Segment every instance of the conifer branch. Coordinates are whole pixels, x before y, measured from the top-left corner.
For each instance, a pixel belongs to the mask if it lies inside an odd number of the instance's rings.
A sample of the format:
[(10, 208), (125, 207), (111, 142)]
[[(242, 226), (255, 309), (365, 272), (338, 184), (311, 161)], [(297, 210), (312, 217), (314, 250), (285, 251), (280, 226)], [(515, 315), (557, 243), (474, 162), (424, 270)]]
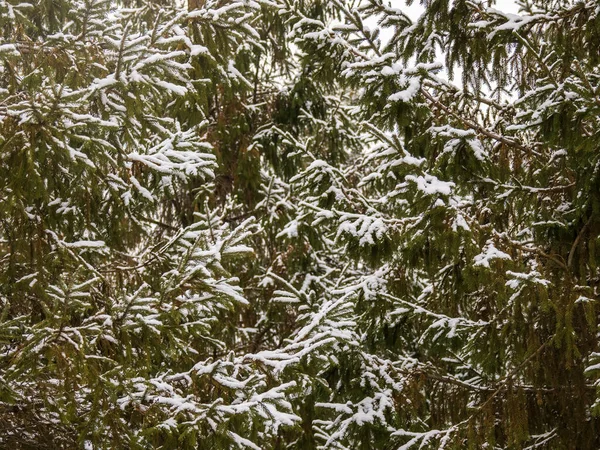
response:
[(488, 130), (482, 126), (462, 117), (446, 106), (424, 89), (421, 89), (421, 92), (429, 102), (461, 122), (464, 125), (468, 128), (473, 130), (487, 137), (510, 147), (515, 148), (529, 155), (541, 156), (538, 152), (530, 148), (524, 146), (513, 140)]

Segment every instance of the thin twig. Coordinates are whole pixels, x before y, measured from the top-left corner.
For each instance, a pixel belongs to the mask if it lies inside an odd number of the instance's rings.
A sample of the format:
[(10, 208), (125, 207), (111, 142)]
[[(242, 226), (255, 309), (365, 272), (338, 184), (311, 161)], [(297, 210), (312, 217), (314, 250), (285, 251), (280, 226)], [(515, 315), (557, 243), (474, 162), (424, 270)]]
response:
[(568, 257), (567, 264), (568, 268), (571, 268), (573, 262), (575, 251), (578, 246), (581, 239), (584, 233), (587, 229), (591, 221), (593, 216), (590, 216), (578, 234), (576, 238), (571, 247)]

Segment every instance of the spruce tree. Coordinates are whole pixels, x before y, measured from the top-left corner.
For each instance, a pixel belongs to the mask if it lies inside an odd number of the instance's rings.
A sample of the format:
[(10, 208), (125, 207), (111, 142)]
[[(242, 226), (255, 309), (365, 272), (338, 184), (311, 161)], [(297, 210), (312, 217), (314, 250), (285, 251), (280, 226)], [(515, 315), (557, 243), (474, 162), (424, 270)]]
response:
[[(327, 2), (337, 20), (318, 24), (296, 15), (298, 39), (318, 71), (337, 93), (345, 92), (357, 121), (354, 129), (363, 133), (362, 149), (341, 165), (307, 154), (307, 165), (291, 186), (301, 200), (297, 222), (322, 230), (319, 236), (332, 242), (336, 260), (324, 271), (332, 286), (320, 292), (322, 326), (339, 332), (339, 348), (322, 371), (327, 387), (315, 402), (318, 418), (313, 421), (317, 443), (326, 448), (596, 448), (599, 444), (594, 381), (597, 375), (597, 267), (596, 246), (598, 147), (598, 10), (595, 2), (522, 2), (520, 16), (503, 13), (484, 1), (424, 1), (425, 11), (416, 22), (383, 1), (345, 2)], [(330, 305), (339, 305), (339, 319), (332, 321)], [(380, 30), (392, 28), (390, 39), (381, 39)]]
[(600, 15), (596, 2), (522, 0), (520, 15), (503, 13), (491, 1), (423, 0), (424, 13), (413, 21), (399, 4), (381, 0), (317, 0), (63, 1), (0, 2), (0, 445), (9, 448), (239, 448), (266, 449), (525, 448), (582, 449), (598, 447), (600, 351), (598, 347), (598, 192)]
[[(247, 339), (242, 309), (249, 305), (238, 276), (252, 262), (251, 240), (260, 230), (253, 216), (233, 221), (230, 182), (235, 177), (239, 195), (262, 179), (257, 154), (250, 149), (249, 127), (264, 113), (259, 100), (273, 89), (272, 71), (286, 70), (277, 37), (281, 27), (273, 6), (251, 2), (203, 2), (183, 6), (176, 2), (117, 2), (91, 0), (0, 4), (2, 79), (0, 95), (1, 131), (1, 285), (0, 435), (3, 448), (228, 448), (235, 445), (257, 447), (253, 442), (275, 441), (279, 427), (298, 422), (285, 395), (296, 383), (285, 382), (250, 357), (239, 357)], [(241, 198), (243, 206), (257, 200)]]

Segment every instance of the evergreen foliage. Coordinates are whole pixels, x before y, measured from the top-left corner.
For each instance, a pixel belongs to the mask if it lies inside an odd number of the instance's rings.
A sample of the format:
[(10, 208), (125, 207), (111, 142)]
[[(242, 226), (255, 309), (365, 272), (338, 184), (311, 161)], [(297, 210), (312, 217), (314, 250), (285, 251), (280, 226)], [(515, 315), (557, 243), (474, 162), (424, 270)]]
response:
[(600, 447), (600, 357), (598, 321), (600, 218), (600, 12), (597, 1), (520, 0), (520, 15), (504, 13), (492, 1), (422, 0), (424, 13), (415, 21), (403, 12), (402, 4), (381, 0), (163, 0), (66, 0), (21, 2), (0, 0), (0, 444), (1, 448), (321, 449), (591, 449)]

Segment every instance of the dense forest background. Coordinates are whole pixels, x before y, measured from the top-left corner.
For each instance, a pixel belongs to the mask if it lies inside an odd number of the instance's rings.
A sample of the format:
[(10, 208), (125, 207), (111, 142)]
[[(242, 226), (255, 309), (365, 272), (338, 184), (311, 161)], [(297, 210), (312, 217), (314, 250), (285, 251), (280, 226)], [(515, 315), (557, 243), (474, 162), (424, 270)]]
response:
[(11, 0), (0, 0), (0, 448), (15, 449), (600, 449), (599, 354), (600, 212), (600, 6), (594, 0), (519, 0), (519, 14), (503, 13), (492, 0), (421, 0), (422, 14), (416, 18), (382, 0)]

